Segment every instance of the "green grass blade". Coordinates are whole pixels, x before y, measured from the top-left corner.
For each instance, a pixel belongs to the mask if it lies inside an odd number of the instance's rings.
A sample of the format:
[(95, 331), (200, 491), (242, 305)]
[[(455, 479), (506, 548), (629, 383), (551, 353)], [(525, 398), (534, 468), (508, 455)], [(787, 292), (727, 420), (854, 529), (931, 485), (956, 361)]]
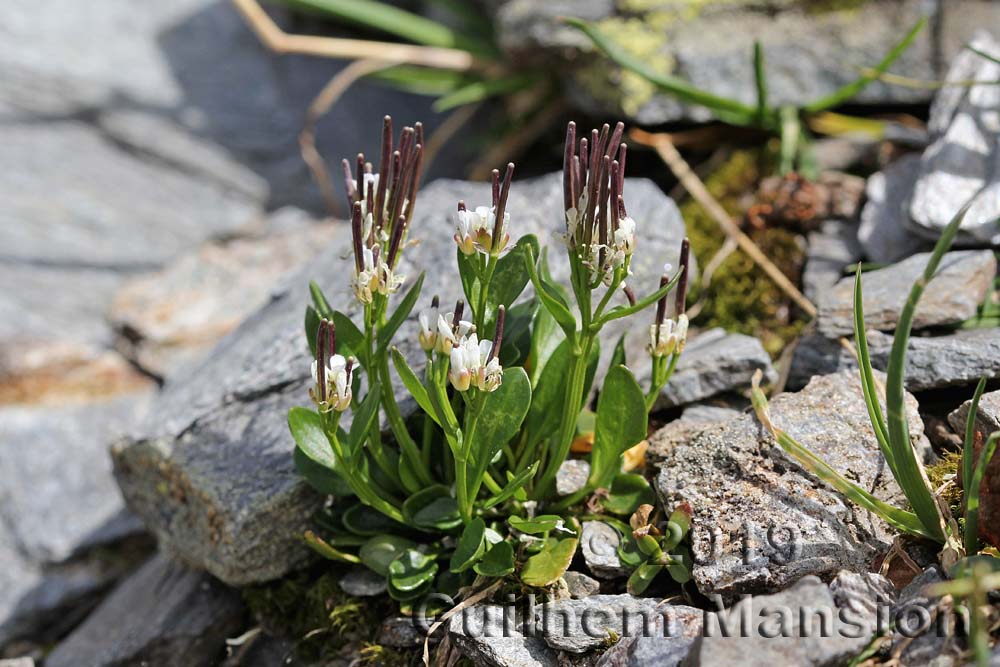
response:
[(935, 246), (922, 275), (914, 284), (899, 317), (889, 359), (886, 388), (887, 426), (888, 439), (895, 463), (896, 478), (916, 514), (937, 541), (943, 542), (945, 538), (942, 529), (942, 518), (926, 477), (923, 467), (912, 447), (906, 415), (904, 379), (907, 347), (917, 305), (924, 290), (934, 275), (945, 253), (953, 242), (969, 204), (966, 204), (943, 231), (939, 240)]
[(896, 476), (894, 459), (892, 451), (889, 446), (886, 425), (879, 398), (879, 394), (874, 378), (865, 331), (861, 273), (861, 267), (859, 263), (855, 277), (854, 304), (854, 323), (855, 343), (859, 361), (860, 377), (866, 405), (873, 428), (882, 453), (894, 475)]
[(978, 409), (981, 397), (985, 390), (987, 378), (983, 376), (978, 383), (971, 402), (969, 412), (967, 416), (963, 445), (962, 459), (961, 463), (962, 467), (962, 481), (970, 480), (973, 474), (974, 464), (973, 458), (974, 454), (975, 426)]
[(757, 116), (759, 124), (764, 125), (766, 119), (768, 114), (768, 95), (766, 77), (764, 66), (764, 55), (762, 46), (759, 41), (755, 41), (754, 46), (754, 68), (757, 97)]
[(368, 75), (365, 79), (400, 90), (417, 94), (437, 97), (449, 94), (470, 82), (470, 78), (467, 73), (409, 65), (400, 65), (379, 70)]
[(495, 56), (496, 52), (487, 41), (470, 39), (445, 25), (421, 16), (375, 0), (279, 0), (282, 4), (307, 13), (323, 15), (398, 37), (421, 45), (459, 49), (482, 56)]
[(509, 76), (488, 80), (473, 81), (438, 99), (433, 106), (433, 111), (440, 112), (464, 105), (481, 101), (496, 96), (509, 94), (528, 89), (543, 79), (541, 74), (532, 72), (533, 73), (519, 73)]
[(985, 471), (995, 453), (997, 442), (1000, 438), (1000, 431), (990, 436), (983, 447), (973, 473), (967, 484), (965, 532), (964, 539), (966, 555), (975, 555), (978, 551), (978, 526), (980, 495), (980, 490)]
[(798, 142), (801, 135), (801, 127), (797, 109), (792, 106), (782, 106), (779, 112), (780, 124), (780, 171), (783, 175), (795, 171), (796, 157), (798, 153)]
[(654, 71), (642, 60), (630, 54), (598, 28), (592, 24), (576, 18), (564, 18), (565, 23), (586, 35), (597, 48), (618, 65), (641, 76), (662, 90), (671, 94), (684, 102), (701, 105), (710, 109), (723, 121), (738, 125), (756, 125), (757, 108), (731, 99), (721, 97), (700, 89), (677, 77)]
[(769, 414), (767, 400), (757, 384), (759, 380), (756, 377), (751, 392), (751, 400), (759, 420), (773, 435), (783, 450), (807, 470), (835, 489), (856, 504), (880, 517), (891, 526), (902, 532), (922, 537), (932, 538), (916, 514), (895, 507), (880, 500), (866, 490), (851, 482), (838, 473), (821, 459), (771, 422)]
[(927, 23), (926, 17), (922, 17), (907, 33), (902, 40), (895, 45), (875, 68), (830, 94), (814, 101), (803, 108), (806, 112), (813, 113), (831, 108), (842, 104), (855, 96), (888, 69), (910, 45)]

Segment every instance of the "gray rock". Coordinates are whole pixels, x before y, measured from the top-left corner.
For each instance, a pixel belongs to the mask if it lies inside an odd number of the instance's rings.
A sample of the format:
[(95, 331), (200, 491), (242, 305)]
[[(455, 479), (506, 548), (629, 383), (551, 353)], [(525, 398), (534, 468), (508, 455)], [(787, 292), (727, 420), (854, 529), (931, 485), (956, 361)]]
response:
[(816, 577), (806, 576), (786, 591), (771, 595), (746, 597), (727, 610), (706, 616), (703, 635), (695, 640), (685, 664), (691, 667), (737, 664), (753, 667), (772, 667), (776, 665), (795, 665), (801, 667), (831, 667), (844, 664), (862, 651), (869, 643), (878, 626), (877, 599), (842, 600)]
[(714, 423), (721, 423), (737, 416), (750, 404), (740, 396), (738, 400), (729, 400), (726, 405), (722, 405), (707, 403), (689, 405), (682, 412), (681, 419), (709, 424)]
[(366, 567), (353, 569), (340, 578), (339, 585), (344, 592), (355, 597), (373, 597), (385, 593), (387, 586), (385, 577), (379, 575)]
[[(309, 265), (277, 287), (270, 302), (219, 343), (204, 364), (167, 383), (156, 407), (156, 416), (113, 451), (117, 477), (127, 502), (171, 548), (233, 586), (276, 578), (305, 561), (309, 554), (299, 539), (322, 500), (296, 475), (291, 459), (292, 442), (285, 425), (285, 414), (291, 406), (308, 404), (309, 366), (302, 329), (302, 312), (308, 300), (307, 281), (317, 279), (334, 307), (354, 316), (358, 311), (346, 277), (348, 238), (340, 238), (320, 253)], [(438, 293), (445, 304), (459, 297), (459, 284), (453, 271), (455, 250), (449, 231), (442, 229), (442, 217), (461, 198), (473, 205), (489, 200), (487, 184), (440, 180), (424, 189), (417, 203), (412, 238), (423, 242), (406, 250), (399, 271), (412, 282), (420, 270), (427, 270), (421, 305)], [(625, 189), (630, 214), (637, 220), (643, 244), (632, 261), (636, 291), (641, 294), (656, 287), (663, 262), (676, 263), (684, 227), (676, 208), (651, 181), (629, 181)], [(548, 244), (562, 219), (561, 175), (555, 174), (514, 184), (509, 200), (514, 236), (533, 233)], [(416, 344), (416, 316), (402, 326), (397, 338), (399, 348), (419, 371), (424, 356)], [(629, 330), (632, 344), (645, 345), (645, 333), (624, 320), (606, 328), (605, 349), (610, 350), (620, 333)], [(569, 268), (564, 254), (554, 247), (549, 259), (555, 279), (566, 280)]]
[(425, 634), (418, 629), (413, 618), (401, 616), (392, 616), (384, 620), (381, 625), (376, 640), (377, 644), (399, 649), (411, 649), (423, 645)]
[[(997, 226), (1000, 210), (1000, 120), (997, 113), (1000, 95), (995, 85), (986, 84), (977, 86), (945, 86), (936, 96), (932, 106), (928, 125), (934, 140), (923, 154), (920, 174), (915, 183), (910, 214), (915, 227), (931, 238), (936, 238), (961, 207), (971, 200), (971, 205), (960, 228), (965, 242), (980, 244), (1000, 244), (1000, 230)], [(947, 77), (948, 81), (994, 81), (1000, 78), (1000, 65), (967, 49), (961, 52), (952, 64)], [(1000, 44), (989, 33), (979, 32), (971, 42), (971, 46), (1000, 58)]]
[[(656, 488), (664, 507), (670, 508), (687, 501), (693, 509), (692, 533), (693, 579), (699, 590), (705, 595), (720, 594), (729, 600), (739, 594), (774, 592), (809, 574), (821, 575), (840, 570), (865, 571), (875, 554), (888, 547), (891, 537), (888, 528), (802, 469), (777, 446), (752, 413), (706, 428), (689, 441), (675, 443), (662, 462)], [(841, 473), (884, 500), (898, 503), (901, 493), (886, 469), (871, 427), (857, 374), (843, 372), (814, 378), (802, 392), (777, 395), (770, 403), (774, 423)], [(910, 433), (922, 435), (923, 429), (913, 397), (908, 398)]]
[[(996, 274), (997, 263), (993, 251), (952, 251), (944, 256), (937, 272), (927, 287), (918, 305), (913, 322), (913, 330), (958, 323), (974, 316), (984, 300)], [(930, 255), (922, 252), (892, 266), (862, 274), (863, 302), (867, 329), (893, 330), (912, 286), (924, 271)], [(848, 276), (839, 281), (832, 289), (823, 293), (818, 304), (818, 330), (829, 338), (853, 334), (854, 276)]]
[[(172, 370), (201, 359), (221, 337), (237, 326), (243, 319), (266, 303), (274, 286), (284, 274), (308, 261), (333, 238), (336, 229), (331, 225), (319, 226), (303, 221), (294, 228), (253, 237), (206, 244), (194, 251), (185, 254), (160, 271), (133, 279), (119, 290), (111, 306), (109, 317), (119, 334), (119, 347), (127, 350), (129, 357), (147, 372), (162, 377)], [(284, 209), (275, 215), (285, 220), (296, 213), (292, 210)]]
[(807, 298), (815, 302), (819, 299), (820, 295), (837, 284), (844, 274), (844, 269), (861, 259), (863, 250), (857, 240), (858, 223), (841, 220), (831, 219), (823, 222), (819, 230), (809, 233), (806, 263), (802, 274), (803, 290)]
[(566, 585), (570, 596), (575, 599), (582, 599), (594, 595), (600, 591), (600, 582), (582, 573), (570, 570), (565, 573), (562, 578)]
[(555, 667), (558, 663), (557, 654), (542, 638), (535, 636), (525, 636), (523, 623), (518, 623), (514, 610), (497, 605), (478, 605), (463, 610), (452, 617), (449, 626), (449, 637), (458, 649), (477, 665), (486, 665), (490, 667)]
[(35, 662), (33, 658), (29, 657), (20, 657), (22, 658), (4, 659), (0, 659), (0, 667), (35, 667)]
[(568, 459), (561, 464), (556, 476), (556, 491), (558, 495), (563, 496), (571, 495), (585, 486), (590, 473), (590, 465), (588, 461), (581, 459)]
[[(562, 600), (541, 605), (537, 610), (536, 617), (543, 637), (550, 647), (571, 653), (584, 653), (608, 644), (613, 638), (654, 636), (657, 629), (665, 630), (665, 636), (676, 637), (690, 633), (690, 626), (701, 623), (701, 610), (682, 605), (663, 604), (652, 598), (641, 598), (626, 594), (616, 595), (596, 595), (580, 600)], [(660, 625), (656, 624), (656, 617), (663, 619)]]
[(684, 623), (677, 624), (672, 632), (669, 625), (664, 625), (663, 618), (658, 615), (652, 633), (622, 638), (613, 646), (600, 656), (595, 667), (679, 667), (687, 656), (695, 639), (701, 632), (703, 612), (688, 615)]
[(238, 593), (225, 588), (206, 575), (189, 570), (161, 555), (152, 559), (119, 586), (88, 619), (47, 656), (46, 665), (53, 667), (88, 665), (96, 667), (146, 663), (158, 665), (191, 667), (216, 665), (225, 651), (225, 639), (239, 631), (243, 622), (243, 607)]
[(899, 599), (892, 610), (892, 618), (895, 622), (892, 638), (892, 651), (899, 655), (901, 664), (930, 665), (937, 667), (949, 667), (962, 664), (963, 648), (957, 640), (956, 620), (947, 604), (942, 604), (940, 598), (926, 595), (926, 586), (945, 580), (937, 566), (931, 566), (916, 576), (899, 594)]
[(630, 570), (621, 563), (617, 551), (621, 541), (621, 537), (615, 529), (606, 523), (598, 521), (584, 521), (582, 525), (582, 531), (580, 543), (580, 550), (588, 568), (593, 575), (601, 579), (611, 579), (626, 576)]
[[(966, 330), (943, 336), (911, 337), (908, 343), (905, 376), (904, 381), (907, 389), (913, 391), (974, 384), (981, 377), (1000, 378), (1000, 329), (986, 328), (974, 330)], [(857, 363), (852, 354), (841, 346), (839, 342), (815, 335), (802, 338), (796, 347), (787, 386), (791, 388), (803, 387), (814, 375), (823, 375), (844, 369), (857, 369)], [(873, 368), (886, 371), (893, 338), (878, 331), (869, 331), (867, 336)]]
[(767, 381), (772, 383), (777, 377), (769, 356), (757, 338), (741, 334), (728, 333), (719, 327), (700, 333), (689, 342), (681, 356), (674, 374), (657, 399), (654, 409), (661, 409), (699, 401), (722, 393), (748, 387), (752, 376), (756, 370), (762, 370)]
[[(980, 507), (979, 534), (981, 538), (991, 544), (1000, 543), (1000, 481), (1000, 458), (994, 457), (987, 466), (980, 487)], [(982, 394), (975, 419), (976, 429), (981, 435), (983, 440), (974, 443), (973, 450), (974, 461), (978, 461), (982, 453), (983, 443), (989, 436), (1000, 430), (1000, 390)], [(954, 430), (964, 439), (965, 429), (971, 404), (971, 399), (948, 415), (948, 420)]]
[[(684, 409), (680, 417), (670, 422), (655, 432), (648, 440), (649, 445), (646, 452), (647, 461), (658, 466), (676, 444), (688, 442), (696, 435), (709, 426), (725, 422), (739, 416), (744, 410), (722, 405), (694, 404)], [(726, 397), (734, 405), (747, 404), (746, 400), (741, 398)]]
[[(766, 73), (771, 104), (803, 104), (828, 94), (857, 78), (856, 65), (875, 65), (918, 17), (931, 11), (918, 0), (889, 3), (874, 2), (816, 11), (794, 0), (781, 0), (763, 5), (752, 1), (687, 3), (662, 2), (621, 4), (603, 0), (580, 2), (533, 2), (529, 0), (493, 1), (500, 44), (514, 59), (534, 61), (551, 68), (554, 62), (563, 65), (570, 83), (567, 88), (574, 105), (601, 115), (624, 115), (643, 124), (655, 124), (685, 118), (704, 121), (708, 114), (704, 109), (681, 104), (673, 97), (657, 94), (653, 86), (639, 77), (609, 66), (607, 59), (590, 55), (594, 49), (585, 37), (559, 24), (559, 16), (576, 16), (595, 22), (619, 44), (658, 73), (676, 75), (705, 90), (752, 105), (756, 99), (752, 60), (754, 40), (762, 42), (767, 60)], [(992, 3), (964, 0), (944, 4), (931, 16), (933, 27), (924, 31), (892, 67), (894, 72), (925, 79), (941, 79), (938, 61), (952, 57), (980, 26), (995, 24), (1000, 14)], [(867, 104), (928, 102), (932, 91), (908, 89), (876, 81), (854, 99)], [(842, 61), (843, 52), (853, 53), (855, 67)]]
[(858, 238), (868, 259), (873, 262), (883, 264), (895, 263), (918, 252), (929, 250), (933, 244), (912, 231), (909, 219), (909, 209), (915, 181), (920, 171), (920, 157), (916, 154), (905, 154), (868, 178), (866, 189), (867, 201), (861, 212), (861, 221), (858, 231)]

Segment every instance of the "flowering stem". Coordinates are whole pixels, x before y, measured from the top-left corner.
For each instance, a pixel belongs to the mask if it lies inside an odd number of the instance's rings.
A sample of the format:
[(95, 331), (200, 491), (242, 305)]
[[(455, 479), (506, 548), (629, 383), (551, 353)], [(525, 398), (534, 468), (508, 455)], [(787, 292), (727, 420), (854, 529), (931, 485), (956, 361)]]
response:
[(680, 352), (674, 352), (671, 356), (668, 365), (665, 357), (653, 357), (650, 392), (646, 395), (645, 402), (647, 413), (652, 409), (663, 388), (667, 385), (675, 370), (680, 356)]
[(434, 483), (423, 461), (415, 442), (407, 430), (393, 392), (389, 371), (387, 355), (382, 355), (379, 361), (378, 371), (382, 390), (382, 405), (391, 429), (396, 439), (419, 481), (428, 485)]

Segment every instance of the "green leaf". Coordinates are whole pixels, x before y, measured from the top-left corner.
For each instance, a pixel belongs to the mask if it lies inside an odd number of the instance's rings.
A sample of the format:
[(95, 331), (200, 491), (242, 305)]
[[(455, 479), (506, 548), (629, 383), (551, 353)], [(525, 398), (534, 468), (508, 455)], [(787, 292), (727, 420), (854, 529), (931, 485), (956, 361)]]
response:
[(304, 328), (310, 353), (314, 358), (317, 354), (316, 343), (316, 339), (320, 322), (320, 318), (315, 308), (311, 305), (306, 307), (304, 322)]
[(641, 311), (655, 303), (672, 290), (680, 277), (681, 273), (679, 270), (668, 283), (660, 287), (654, 292), (638, 300), (634, 305), (624, 306), (617, 306), (608, 311), (596, 322), (590, 325), (592, 330), (598, 330), (605, 324), (611, 321), (632, 315)]
[(523, 256), (525, 265), (537, 296), (541, 303), (549, 312), (561, 328), (568, 339), (573, 340), (576, 334), (576, 319), (563, 299), (559, 297), (558, 292), (545, 285), (539, 277), (535, 266), (533, 253), (526, 248)]
[(438, 570), (436, 558), (433, 554), (426, 554), (414, 548), (406, 550), (388, 565), (388, 588), (390, 595), (396, 599), (412, 599), (421, 595), (432, 585)]
[(353, 356), (360, 358), (365, 345), (365, 338), (363, 334), (347, 315), (339, 311), (334, 311), (331, 318), (334, 324), (336, 332), (336, 352), (344, 356)]
[(557, 515), (543, 515), (527, 519), (516, 516), (509, 516), (508, 521), (509, 525), (520, 532), (533, 535), (547, 533), (553, 530), (557, 527), (565, 523), (563, 518)]
[(981, 485), (986, 469), (994, 455), (997, 446), (997, 442), (1000, 437), (1000, 432), (996, 432), (989, 437), (983, 446), (973, 473), (966, 488), (965, 537), (966, 553), (971, 554), (978, 552), (978, 527), (980, 496)]
[(463, 572), (477, 562), (485, 552), (485, 521), (478, 517), (465, 526), (450, 560), (450, 571), (455, 572)]
[(557, 581), (565, 573), (572, 561), (578, 545), (578, 537), (574, 536), (557, 537), (550, 535), (541, 551), (531, 556), (527, 561), (521, 572), (521, 580), (529, 586), (546, 587)]
[(692, 513), (691, 506), (685, 501), (673, 511), (668, 520), (665, 538), (663, 544), (664, 550), (671, 550), (681, 543), (690, 530)]
[(886, 387), (887, 434), (895, 465), (896, 479), (927, 534), (939, 543), (945, 540), (942, 528), (942, 519), (924, 470), (914, 451), (910, 438), (906, 411), (904, 378), (907, 347), (917, 305), (926, 286), (932, 279), (945, 253), (952, 244), (971, 201), (969, 201), (944, 229), (931, 254), (922, 276), (915, 282), (899, 316), (888, 363)]
[(462, 524), (456, 500), (450, 494), (450, 489), (443, 485), (434, 485), (421, 490), (407, 498), (402, 507), (404, 516), (414, 525), (421, 528), (448, 531)]
[(489, 43), (468, 38), (443, 24), (385, 3), (372, 0), (280, 0), (285, 4), (300, 11), (328, 16), (381, 32), (386, 33), (426, 46), (454, 48), (485, 56), (495, 55)]
[(381, 576), (387, 576), (390, 564), (408, 550), (415, 546), (414, 542), (405, 538), (388, 534), (381, 534), (371, 538), (360, 548), (359, 555), (362, 563)]
[(506, 486), (502, 489), (500, 493), (488, 499), (486, 503), (483, 505), (483, 509), (489, 509), (511, 498), (533, 478), (541, 462), (536, 461), (518, 475), (514, 476), (508, 471), (507, 473), (509, 480)]
[(607, 511), (620, 515), (630, 515), (642, 504), (655, 504), (655, 495), (647, 480), (642, 475), (634, 474), (620, 474), (613, 479), (609, 495), (602, 501), (602, 505)]
[(979, 404), (986, 387), (987, 377), (982, 377), (978, 383), (971, 401), (967, 417), (963, 443), (961, 467), (961, 477), (962, 481), (972, 479), (975, 464), (974, 459), (974, 453), (976, 434), (976, 422), (978, 415)]
[(876, 439), (890, 469), (896, 475), (892, 449), (889, 445), (886, 425), (879, 398), (880, 394), (874, 379), (865, 330), (861, 272), (861, 266), (859, 262), (855, 276), (854, 303), (854, 320), (855, 344), (858, 357), (862, 388), (867, 410), (875, 433)]
[[(470, 480), (474, 486), (471, 491), (477, 491), (488, 466), (495, 456), (519, 431), (531, 403), (531, 390), (530, 383), (522, 367), (503, 369), (503, 379), (499, 388), (485, 395), (474, 433), (473, 451), (475, 466)], [(473, 492), (469, 497), (476, 498)]]
[(871, 71), (833, 92), (806, 105), (804, 111), (814, 113), (837, 106), (846, 102), (855, 96), (887, 70), (910, 45), (927, 22), (927, 17), (922, 17), (916, 23), (898, 43), (892, 48), (878, 65)]
[(609, 369), (618, 366), (626, 366), (626, 360), (625, 341), (626, 335), (624, 332), (619, 338), (613, 350), (609, 365)]
[(441, 112), (501, 95), (507, 95), (528, 89), (543, 80), (543, 76), (536, 72), (522, 72), (496, 78), (472, 81), (437, 100), (431, 108), (436, 112)]
[(646, 437), (647, 427), (647, 415), (643, 393), (631, 372), (625, 366), (617, 366), (610, 369), (605, 379), (598, 401), (594, 443), (591, 455), (591, 473), (587, 483), (590, 489), (607, 487), (621, 467), (621, 457), (625, 451)]
[(530, 374), (533, 390), (537, 387), (541, 374), (553, 353), (564, 339), (564, 335), (555, 320), (546, 308), (540, 307), (535, 310), (531, 334), (531, 349), (529, 358)]
[(332, 319), (334, 311), (323, 293), (321, 289), (315, 281), (310, 281), (309, 286), (310, 293), (313, 305), (319, 317), (326, 319)]
[(634, 56), (610, 38), (593, 24), (576, 18), (565, 18), (564, 22), (585, 34), (594, 44), (601, 51), (618, 65), (637, 74), (664, 91), (687, 103), (696, 104), (709, 108), (721, 120), (738, 125), (753, 125), (757, 114), (756, 108), (731, 99), (723, 98), (697, 88), (680, 78), (654, 70), (647, 62)]
[(754, 67), (755, 81), (757, 96), (757, 123), (763, 126), (766, 123), (769, 111), (768, 104), (768, 93), (766, 77), (764, 66), (764, 58), (763, 47), (759, 41), (754, 41)]
[(400, 90), (416, 94), (438, 97), (449, 93), (469, 83), (472, 79), (464, 72), (412, 65), (400, 65), (380, 70), (367, 75), (366, 79)]
[(501, 349), (499, 353), (501, 365), (505, 367), (516, 366), (524, 366), (528, 361), (527, 357), (531, 347), (531, 325), (539, 308), (536, 300), (532, 299), (517, 304), (508, 309), (506, 313), (503, 340)]
[[(549, 358), (537, 382), (525, 423), (525, 428), (529, 436), (529, 442), (537, 442), (547, 437), (557, 429), (559, 420), (553, 416), (562, 414), (566, 391), (565, 383), (573, 363), (572, 342), (564, 338)], [(582, 401), (587, 399), (599, 359), (599, 347), (596, 340), (591, 349)]]
[(692, 561), (686, 549), (676, 554), (671, 554), (670, 561), (666, 567), (668, 572), (675, 581), (680, 584), (687, 583), (691, 577)]
[(500, 304), (509, 310), (514, 302), (523, 292), (530, 279), (521, 254), (526, 252), (529, 248), (535, 256), (539, 251), (539, 242), (535, 235), (527, 234), (518, 239), (515, 245), (509, 252), (498, 259), (490, 285), (490, 291), (487, 298), (489, 312), (487, 320), (491, 319)]
[(311, 531), (306, 531), (303, 536), (307, 545), (320, 555), (330, 560), (354, 564), (360, 564), (361, 560), (356, 556), (352, 554), (346, 553), (335, 548)]
[(346, 510), (342, 516), (342, 521), (346, 529), (358, 535), (373, 536), (383, 533), (392, 533), (409, 532), (408, 527), (392, 519), (376, 509), (364, 504), (359, 503)]
[(351, 495), (352, 491), (342, 472), (344, 463), (338, 460), (325, 431), (318, 413), (302, 407), (294, 407), (289, 410), (288, 425), (296, 445), (294, 457), (296, 467), (310, 485), (319, 492), (334, 495)]
[(514, 570), (515, 565), (513, 548), (509, 542), (505, 541), (501, 541), (494, 545), (473, 568), (476, 573), (482, 576), (498, 578), (511, 574)]
[(371, 385), (367, 394), (353, 415), (349, 433), (349, 440), (353, 453), (362, 451), (363, 443), (367, 436), (374, 426), (378, 413), (380, 401), (380, 384), (376, 379)]
[(637, 596), (642, 595), (662, 569), (660, 564), (651, 562), (647, 562), (638, 566), (633, 572), (629, 578), (627, 584), (627, 593)]
[(384, 326), (380, 328), (377, 336), (378, 342), (379, 354), (383, 354), (390, 344), (393, 337), (401, 326), (409, 316), (419, 297), (425, 276), (423, 271), (406, 294)]
[(428, 415), (441, 427), (441, 422), (432, 402), (424, 385), (413, 371), (397, 348), (392, 348), (391, 353), (394, 366), (401, 380), (408, 391), (423, 411)]

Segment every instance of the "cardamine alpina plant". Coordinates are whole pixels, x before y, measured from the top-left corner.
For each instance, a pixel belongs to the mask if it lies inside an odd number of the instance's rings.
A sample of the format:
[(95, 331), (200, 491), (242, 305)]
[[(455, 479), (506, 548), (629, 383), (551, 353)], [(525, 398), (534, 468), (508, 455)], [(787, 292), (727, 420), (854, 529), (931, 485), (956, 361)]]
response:
[[(431, 590), (453, 594), (476, 578), (516, 575), (527, 585), (541, 587), (555, 583), (570, 565), (579, 540), (579, 517), (587, 511), (627, 517), (654, 497), (644, 477), (622, 472), (624, 453), (646, 437), (648, 412), (670, 377), (684, 348), (688, 324), (684, 309), (690, 250), (684, 240), (678, 269), (641, 300), (628, 285), (632, 255), (639, 251), (643, 223), (628, 216), (623, 190), (626, 153), (621, 123), (596, 130), (577, 140), (575, 123), (568, 126), (564, 159), (564, 218), (552, 222), (561, 229), (570, 268), (569, 290), (553, 280), (537, 239), (530, 234), (517, 238), (517, 211), (507, 211), (514, 164), (492, 174), (492, 202), (472, 207), (458, 201), (455, 232), (456, 268), (465, 298), (448, 307), (435, 296), (420, 310), (422, 274), (397, 298), (409, 278), (396, 272), (406, 246), (418, 193), (423, 141), (420, 125), (405, 128), (394, 145), (391, 119), (385, 117), (378, 171), (359, 154), (354, 168), (344, 161), (346, 192), (352, 212), (353, 294), (364, 310), (358, 323), (331, 307), (318, 285), (311, 284), (312, 304), (306, 309), (306, 335), (313, 354), (313, 409), (295, 407), (288, 413), (297, 469), (315, 489), (334, 498), (305, 539), (319, 553), (334, 560), (363, 564), (387, 579), (388, 592), (406, 610)], [(554, 482), (559, 466), (567, 459), (591, 391), (600, 354), (600, 333), (607, 324), (656, 305), (649, 333), (651, 384), (644, 391), (626, 365), (622, 342), (615, 348), (597, 400), (589, 478), (578, 492), (558, 498)], [(666, 528), (671, 538), (650, 552), (658, 566), (644, 569), (645, 584), (662, 568), (685, 581), (688, 567), (677, 546), (687, 529)], [(424, 366), (418, 373), (392, 343), (397, 331), (416, 309)], [(420, 410), (412, 417), (401, 414), (389, 370), (389, 362)], [(632, 546), (638, 529), (608, 515)], [(673, 318), (667, 313), (670, 292), (674, 292)], [(643, 523), (643, 535), (659, 531)], [(530, 282), (534, 295), (522, 294)]]

